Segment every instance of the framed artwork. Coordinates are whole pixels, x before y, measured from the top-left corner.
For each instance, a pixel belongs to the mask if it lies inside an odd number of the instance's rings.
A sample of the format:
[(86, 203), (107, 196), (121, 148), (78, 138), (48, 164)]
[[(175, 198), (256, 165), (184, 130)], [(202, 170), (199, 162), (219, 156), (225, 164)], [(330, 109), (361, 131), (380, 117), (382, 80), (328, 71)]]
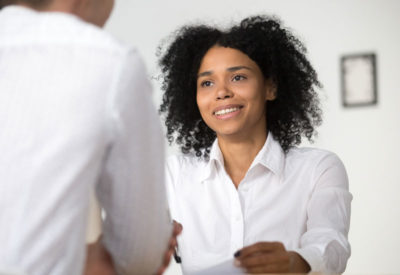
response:
[(342, 93), (342, 102), (344, 107), (366, 106), (377, 104), (377, 79), (376, 56), (373, 52), (368, 54), (343, 55), (341, 59), (341, 71)]

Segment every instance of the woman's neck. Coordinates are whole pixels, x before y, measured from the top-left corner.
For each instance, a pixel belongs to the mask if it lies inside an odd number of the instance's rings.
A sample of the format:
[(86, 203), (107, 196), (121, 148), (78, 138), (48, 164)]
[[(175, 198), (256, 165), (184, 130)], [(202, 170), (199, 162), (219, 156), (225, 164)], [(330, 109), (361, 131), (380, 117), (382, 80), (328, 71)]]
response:
[(224, 163), (225, 169), (227, 173), (230, 177), (236, 188), (238, 188), (239, 184), (243, 179), (255, 158), (258, 153), (266, 142), (267, 132), (263, 133), (254, 137), (248, 137), (245, 139), (235, 139), (224, 137), (218, 137), (218, 143), (221, 151), (224, 158)]

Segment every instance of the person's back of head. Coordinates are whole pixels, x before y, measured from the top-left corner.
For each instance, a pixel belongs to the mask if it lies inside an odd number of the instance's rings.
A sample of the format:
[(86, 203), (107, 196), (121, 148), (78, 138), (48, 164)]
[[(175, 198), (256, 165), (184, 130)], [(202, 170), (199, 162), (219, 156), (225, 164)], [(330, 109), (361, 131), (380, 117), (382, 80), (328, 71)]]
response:
[(17, 4), (24, 4), (32, 7), (39, 8), (44, 6), (50, 2), (51, 0), (12, 0), (0, 0), (0, 9), (8, 5)]
[(83, 20), (101, 27), (103, 26), (109, 17), (112, 10), (114, 4), (114, 0), (0, 0), (0, 9), (6, 6), (11, 5), (19, 5), (31, 8), (40, 11), (52, 11), (63, 12), (73, 14), (79, 17)]

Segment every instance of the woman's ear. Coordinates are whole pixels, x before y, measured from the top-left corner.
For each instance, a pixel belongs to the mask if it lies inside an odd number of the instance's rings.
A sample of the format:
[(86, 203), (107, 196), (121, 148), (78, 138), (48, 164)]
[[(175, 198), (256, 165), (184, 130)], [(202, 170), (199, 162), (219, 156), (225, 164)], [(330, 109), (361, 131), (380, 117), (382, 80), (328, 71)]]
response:
[(275, 82), (271, 79), (266, 79), (265, 82), (265, 87), (266, 95), (265, 99), (268, 101), (272, 101), (276, 99), (277, 93), (277, 86)]

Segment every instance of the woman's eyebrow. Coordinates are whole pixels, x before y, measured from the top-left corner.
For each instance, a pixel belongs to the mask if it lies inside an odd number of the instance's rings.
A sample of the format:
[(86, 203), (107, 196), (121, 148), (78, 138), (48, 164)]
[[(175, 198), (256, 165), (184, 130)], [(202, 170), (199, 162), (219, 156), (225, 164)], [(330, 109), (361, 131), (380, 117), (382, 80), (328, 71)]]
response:
[(213, 71), (204, 71), (206, 72), (202, 72), (197, 75), (197, 78), (201, 78), (200, 77), (212, 75)]
[[(235, 67), (230, 67), (226, 69), (227, 71), (232, 72), (237, 71), (242, 69), (246, 69), (251, 71), (253, 70), (249, 67), (245, 66), (233, 66)], [(202, 72), (197, 75), (197, 79), (198, 78), (211, 75), (213, 74), (213, 71), (204, 71), (206, 72)]]
[(231, 72), (243, 69), (246, 69), (251, 71), (253, 70), (249, 67), (245, 66), (236, 66), (228, 68), (227, 67), (227, 71)]

